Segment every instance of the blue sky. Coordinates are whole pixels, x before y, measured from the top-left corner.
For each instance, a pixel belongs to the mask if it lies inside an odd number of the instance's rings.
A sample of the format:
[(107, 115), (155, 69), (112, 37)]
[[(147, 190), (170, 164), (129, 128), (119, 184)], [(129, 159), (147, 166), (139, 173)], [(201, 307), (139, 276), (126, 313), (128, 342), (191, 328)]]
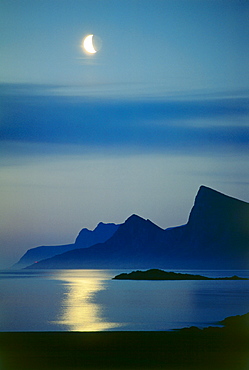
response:
[[(13, 263), (29, 248), (44, 244), (72, 243), (82, 227), (94, 228), (99, 221), (121, 223), (133, 212), (150, 219), (163, 228), (185, 223), (198, 188), (202, 183), (234, 197), (249, 201), (248, 186), (249, 47), (249, 1), (209, 0), (158, 1), (88, 0), (1, 0), (0, 5), (1, 28), (0, 37), (0, 136), (1, 144), (0, 173), (1, 237), (0, 244), (3, 267)], [(98, 35), (102, 42), (102, 49), (94, 55), (86, 55), (81, 48), (82, 39), (88, 34)]]

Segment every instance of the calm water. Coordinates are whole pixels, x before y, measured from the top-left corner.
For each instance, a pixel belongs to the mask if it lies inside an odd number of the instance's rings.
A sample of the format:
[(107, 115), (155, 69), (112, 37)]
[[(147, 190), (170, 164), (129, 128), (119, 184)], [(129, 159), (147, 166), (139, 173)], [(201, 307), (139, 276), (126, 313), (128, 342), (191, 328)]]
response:
[[(150, 330), (170, 330), (194, 325), (200, 327), (212, 325), (228, 316), (241, 315), (249, 312), (249, 281), (130, 281), (112, 280), (112, 277), (126, 270), (65, 270), (43, 271), (22, 271), (0, 272), (0, 331), (98, 331), (109, 330), (113, 331)], [(213, 277), (237, 275), (243, 277), (249, 277), (249, 271), (186, 271), (188, 272)], [(175, 272), (187, 272), (183, 270)]]

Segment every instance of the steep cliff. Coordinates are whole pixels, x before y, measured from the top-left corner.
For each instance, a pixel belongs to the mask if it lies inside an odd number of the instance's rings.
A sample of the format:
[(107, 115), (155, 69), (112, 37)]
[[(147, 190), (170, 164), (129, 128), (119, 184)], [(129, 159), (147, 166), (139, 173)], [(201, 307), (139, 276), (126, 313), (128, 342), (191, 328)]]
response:
[(218, 192), (205, 186), (201, 186), (196, 197), (186, 225), (164, 230), (151, 222), (136, 215), (130, 216), (109, 239), (102, 243), (96, 244), (84, 249), (76, 249), (42, 261), (31, 266), (31, 268), (159, 268), (189, 268), (206, 269), (210, 268), (225, 269), (245, 269), (249, 267), (249, 204)]

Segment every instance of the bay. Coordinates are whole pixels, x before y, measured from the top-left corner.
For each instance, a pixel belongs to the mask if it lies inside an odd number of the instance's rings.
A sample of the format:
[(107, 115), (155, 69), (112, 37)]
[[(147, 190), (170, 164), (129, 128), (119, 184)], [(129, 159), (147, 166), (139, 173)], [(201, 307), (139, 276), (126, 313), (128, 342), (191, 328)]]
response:
[[(0, 272), (0, 331), (130, 331), (157, 331), (177, 329), (193, 326), (203, 327), (219, 325), (219, 321), (229, 316), (240, 315), (249, 312), (249, 281), (243, 280), (169, 281), (146, 281), (112, 280), (114, 276), (122, 272), (129, 272), (133, 270), (38, 270), (4, 271)], [(199, 274), (210, 277), (226, 277), (236, 275), (243, 277), (249, 277), (249, 270), (238, 271), (198, 270), (173, 270), (177, 272)]]

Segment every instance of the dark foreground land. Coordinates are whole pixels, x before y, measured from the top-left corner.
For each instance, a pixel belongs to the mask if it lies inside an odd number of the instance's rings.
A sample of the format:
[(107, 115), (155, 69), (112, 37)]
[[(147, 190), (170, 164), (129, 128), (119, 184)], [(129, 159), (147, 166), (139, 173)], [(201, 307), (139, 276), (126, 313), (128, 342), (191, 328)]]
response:
[(131, 370), (135, 369), (144, 370), (205, 370), (247, 370), (249, 366), (249, 314), (225, 319), (222, 323), (225, 327), (217, 328), (211, 327), (201, 330), (195, 327), (171, 332), (102, 332), (94, 333), (50, 332), (30, 332), (0, 333), (0, 370), (7, 370), (53, 370), (73, 369), (110, 370), (119, 369)]

